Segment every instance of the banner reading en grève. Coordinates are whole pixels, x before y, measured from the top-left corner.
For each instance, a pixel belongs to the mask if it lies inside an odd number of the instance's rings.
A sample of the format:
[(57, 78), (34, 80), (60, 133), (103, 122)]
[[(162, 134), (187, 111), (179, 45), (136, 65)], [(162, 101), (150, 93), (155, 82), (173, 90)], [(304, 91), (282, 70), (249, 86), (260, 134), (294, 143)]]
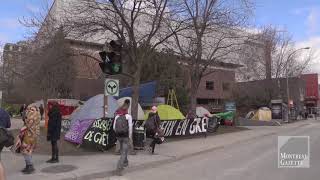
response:
[[(106, 118), (106, 119), (102, 118), (94, 121), (88, 129), (84, 135), (82, 143), (82, 147), (87, 148), (101, 150), (107, 150), (115, 145), (116, 139), (115, 134), (113, 130), (113, 119)], [(207, 116), (202, 118), (189, 119), (181, 120), (175, 120), (161, 121), (161, 126), (164, 131), (165, 137), (184, 136), (190, 136), (208, 132), (207, 131), (209, 118), (208, 120)], [(144, 121), (139, 121), (134, 121), (135, 126), (139, 126), (139, 125), (143, 126)]]

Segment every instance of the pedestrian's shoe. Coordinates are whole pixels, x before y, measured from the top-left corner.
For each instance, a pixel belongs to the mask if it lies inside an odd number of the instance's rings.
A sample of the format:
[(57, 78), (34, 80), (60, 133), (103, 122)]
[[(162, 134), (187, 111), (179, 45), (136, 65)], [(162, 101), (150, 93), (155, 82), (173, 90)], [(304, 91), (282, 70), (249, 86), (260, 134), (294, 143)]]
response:
[(124, 167), (128, 167), (129, 165), (128, 161), (127, 163), (126, 161), (124, 164)]
[(57, 158), (56, 158), (52, 160), (51, 163), (59, 163), (59, 159)]
[(49, 160), (45, 162), (47, 163), (51, 163), (55, 160), (52, 158)]
[(26, 164), (25, 168), (20, 172), (24, 173), (28, 170), (27, 169), (28, 166)]
[(30, 174), (34, 173), (35, 169), (34, 169), (33, 165), (27, 165), (26, 171), (22, 173), (26, 174)]

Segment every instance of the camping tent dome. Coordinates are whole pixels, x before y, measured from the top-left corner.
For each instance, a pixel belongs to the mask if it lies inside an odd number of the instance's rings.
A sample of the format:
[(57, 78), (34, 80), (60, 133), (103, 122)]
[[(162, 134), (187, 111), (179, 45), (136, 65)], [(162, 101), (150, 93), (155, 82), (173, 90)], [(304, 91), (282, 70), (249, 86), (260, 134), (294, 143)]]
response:
[(201, 106), (200, 106), (196, 108), (196, 115), (199, 117), (204, 117), (206, 115), (210, 117), (214, 116), (205, 108)]
[[(72, 125), (75, 121), (79, 120), (90, 119), (96, 119), (104, 117), (103, 112), (104, 114), (104, 96), (102, 93), (91, 98), (87, 101), (86, 101), (82, 107), (71, 115), (70, 119)], [(113, 118), (115, 112), (118, 108), (119, 107), (117, 102), (112, 96), (108, 96), (108, 110), (107, 117), (109, 118)]]
[[(161, 120), (180, 120), (185, 119), (185, 116), (177, 109), (169, 105), (159, 105), (157, 108), (157, 110)], [(148, 111), (145, 116), (145, 118), (146, 120), (148, 116), (150, 111)]]
[[(130, 97), (123, 97), (117, 100), (118, 102), (119, 107), (121, 107), (126, 99), (129, 99), (130, 101), (130, 106), (128, 112), (130, 115), (132, 111), (131, 112), (132, 102), (132, 98)], [(144, 118), (144, 112), (139, 103), (138, 106), (138, 120), (143, 120)]]

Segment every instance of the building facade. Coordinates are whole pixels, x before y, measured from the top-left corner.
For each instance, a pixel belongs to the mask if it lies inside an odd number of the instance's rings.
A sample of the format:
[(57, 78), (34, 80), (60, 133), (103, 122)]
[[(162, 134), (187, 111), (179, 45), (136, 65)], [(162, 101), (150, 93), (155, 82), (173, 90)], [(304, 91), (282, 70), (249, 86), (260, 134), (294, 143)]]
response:
[(304, 103), (308, 112), (311, 113), (312, 113), (312, 109), (318, 107), (319, 96), (319, 92), (318, 87), (319, 87), (318, 74), (314, 73), (315, 74), (305, 74), (301, 75), (301, 78), (304, 79), (305, 83), (306, 83), (305, 92), (306, 92), (305, 97), (305, 101)]
[(3, 92), (4, 100), (9, 103), (18, 103), (22, 101), (23, 97), (17, 95), (14, 91), (16, 87), (19, 82), (23, 81), (22, 68), (23, 70), (24, 60), (24, 54), (26, 51), (28, 47), (27, 46), (28, 42), (22, 41), (15, 44), (11, 43), (9, 43), (5, 44), (3, 51), (3, 63), (1, 73), (1, 85), (2, 85), (1, 89)]

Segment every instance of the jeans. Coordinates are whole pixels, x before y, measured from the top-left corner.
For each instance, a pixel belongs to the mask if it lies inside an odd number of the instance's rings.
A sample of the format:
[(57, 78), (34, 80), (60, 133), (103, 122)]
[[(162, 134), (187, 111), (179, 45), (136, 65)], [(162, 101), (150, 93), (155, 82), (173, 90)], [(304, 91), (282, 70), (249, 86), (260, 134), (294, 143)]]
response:
[(120, 158), (117, 165), (117, 169), (119, 170), (123, 170), (124, 168), (124, 167), (128, 166), (128, 159), (127, 155), (128, 157), (129, 142), (129, 138), (121, 137), (119, 137), (117, 138), (120, 145), (120, 154), (121, 152)]
[(24, 157), (26, 165), (33, 165), (32, 161), (32, 157), (33, 156), (29, 155), (24, 154)]
[[(128, 149), (130, 150), (127, 150), (131, 153), (135, 153), (133, 142), (133, 141), (129, 139), (128, 147), (129, 145)], [(120, 145), (119, 141), (117, 141), (115, 151), (115, 153), (119, 153), (120, 151)]]

